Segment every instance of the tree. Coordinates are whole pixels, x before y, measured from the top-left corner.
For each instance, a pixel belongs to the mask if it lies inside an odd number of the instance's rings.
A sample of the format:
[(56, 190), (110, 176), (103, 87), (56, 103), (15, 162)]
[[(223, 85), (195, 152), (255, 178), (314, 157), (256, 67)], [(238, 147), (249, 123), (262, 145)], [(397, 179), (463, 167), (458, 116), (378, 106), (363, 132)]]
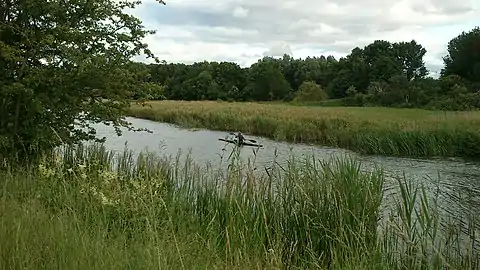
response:
[(304, 81), (300, 86), (298, 90), (295, 95), (294, 101), (297, 102), (309, 102), (322, 101), (328, 99), (328, 96), (326, 92), (317, 84), (313, 81)]
[(160, 84), (151, 82), (151, 73), (149, 67), (145, 63), (137, 62), (132, 62), (126, 66), (127, 68), (134, 76), (131, 78), (139, 84), (132, 89), (133, 93), (132, 98), (137, 101), (152, 100), (160, 100), (165, 99), (163, 86)]
[(291, 90), (290, 86), (281, 71), (280, 66), (276, 61), (270, 58), (264, 58), (251, 66), (249, 74), (249, 84), (245, 88), (245, 92), (247, 92), (252, 99), (259, 101), (270, 101), (283, 99)]
[(440, 93), (445, 96), (453, 96), (454, 94), (451, 90), (455, 88), (454, 86), (456, 85), (464, 87), (468, 84), (467, 80), (458, 75), (452, 74), (453, 75), (444, 76), (440, 78), (439, 83), (440, 89)]
[(367, 65), (362, 49), (356, 48), (352, 50), (351, 54), (344, 58), (341, 58), (338, 62), (333, 68), (335, 72), (335, 76), (329, 82), (327, 87), (330, 98), (345, 98), (347, 95), (346, 91), (350, 86), (354, 86), (359, 92), (364, 92), (369, 84), (369, 75), (371, 68)]
[(235, 63), (225, 62), (221, 62), (216, 64), (214, 68), (214, 76), (215, 80), (218, 84), (219, 98), (224, 99), (232, 98), (229, 93), (233, 93), (235, 99), (239, 98), (240, 100), (239, 92), (236, 91), (239, 89), (244, 89), (246, 82), (245, 71), (239, 65)]
[[(342, 69), (339, 69), (336, 75), (330, 83), (329, 83), (327, 87), (327, 91), (330, 97), (333, 98), (343, 98), (347, 96), (346, 92), (349, 87), (353, 85), (354, 85), (352, 78), (352, 73), (349, 69), (345, 68), (340, 68)], [(340, 63), (344, 62), (342, 60), (341, 58)]]
[(409, 79), (404, 75), (395, 75), (388, 79), (388, 87), (385, 94), (384, 99), (384, 103), (390, 105), (401, 105), (402, 107), (411, 106), (411, 100), (412, 94), (410, 90)]
[(393, 46), (397, 60), (401, 64), (404, 74), (409, 81), (414, 79), (418, 79), (425, 78), (428, 72), (423, 59), (427, 51), (421, 44), (415, 43), (417, 41), (413, 40), (409, 42), (402, 42), (394, 43)]
[(480, 84), (480, 27), (477, 27), (468, 32), (463, 32), (451, 40), (449, 41), (447, 49), (448, 53), (443, 59), (444, 63), (444, 67), (441, 71), (441, 76), (445, 77), (449, 75), (457, 75), (473, 83)]
[(211, 99), (216, 99), (218, 96), (218, 85), (214, 80), (212, 75), (209, 71), (205, 70), (204, 69), (194, 80), (193, 90), (197, 93), (197, 98), (195, 99), (201, 99), (203, 100), (208, 99), (213, 100)]
[(135, 92), (133, 98), (138, 101), (155, 100), (165, 100), (166, 98), (164, 94), (164, 87), (161, 85), (154, 83), (147, 82), (139, 85), (139, 87), (135, 89), (136, 94)]
[[(394, 58), (395, 54), (393, 50), (393, 45), (391, 42), (383, 40), (375, 40), (374, 42), (366, 46), (365, 47), (361, 52), (362, 53), (364, 58), (367, 65), (371, 67), (374, 66), (378, 58), (383, 57), (390, 58)], [(352, 50), (352, 54), (361, 49), (355, 48), (357, 49)], [(359, 55), (360, 52), (355, 53)]]
[(0, 141), (1, 153), (18, 153), (19, 158), (30, 157), (65, 143), (74, 143), (84, 140), (97, 140), (96, 133), (91, 124), (101, 122), (113, 125), (119, 135), (121, 125), (133, 130), (133, 126), (123, 119), (133, 93), (132, 89), (136, 86), (135, 71), (128, 67), (131, 58), (143, 52), (150, 58), (155, 58), (142, 40), (148, 35), (155, 32), (144, 28), (140, 20), (126, 13), (126, 9), (136, 7), (141, 1), (66, 0), (58, 1), (30, 0), (25, 1), (5, 0), (0, 5), (0, 85)]
[(409, 42), (403, 42), (391, 43), (387, 41), (377, 40), (368, 45), (361, 51), (357, 48), (358, 53), (353, 50), (351, 56), (355, 53), (363, 56), (365, 63), (370, 67), (370, 81), (381, 80), (389, 80), (392, 76), (405, 74), (408, 80), (424, 78), (427, 74), (427, 70), (423, 58), (426, 53), (426, 49), (420, 44), (413, 40)]
[(381, 80), (385, 81), (389, 80), (393, 76), (402, 74), (402, 67), (398, 61), (394, 58), (386, 55), (380, 55), (375, 60), (372, 65), (370, 72), (370, 81), (377, 81)]

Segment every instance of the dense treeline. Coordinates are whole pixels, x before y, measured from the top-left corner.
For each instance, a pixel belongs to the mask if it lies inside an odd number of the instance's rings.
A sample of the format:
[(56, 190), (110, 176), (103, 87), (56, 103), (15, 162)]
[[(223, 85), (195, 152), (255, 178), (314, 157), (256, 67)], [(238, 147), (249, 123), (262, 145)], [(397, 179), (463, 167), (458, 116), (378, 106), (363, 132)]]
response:
[(265, 58), (245, 69), (234, 63), (223, 62), (219, 63), (204, 62), (191, 65), (162, 63), (148, 65), (130, 61), (141, 53), (159, 62), (143, 41), (146, 36), (155, 32), (145, 28), (139, 19), (125, 11), (140, 5), (141, 1), (68, 0), (60, 1), (30, 0), (26, 1), (0, 1), (0, 98), (0, 163), (4, 157), (22, 160), (35, 160), (39, 153), (63, 144), (96, 139), (96, 132), (91, 123), (102, 123), (114, 126), (119, 134), (121, 126), (134, 129), (124, 118), (133, 99), (153, 99), (216, 100), (259, 101), (278, 100), (303, 102), (330, 99), (353, 105), (373, 105), (462, 109), (478, 107), (480, 99), (476, 93), (480, 78), (480, 31), (478, 27), (467, 33), (462, 33), (450, 42), (441, 80), (426, 78), (427, 71), (422, 60), (426, 50), (414, 41), (394, 43), (379, 40), (362, 49), (354, 48), (349, 56), (337, 60), (331, 56), (297, 59), (286, 56), (281, 59)]
[(429, 77), (423, 58), (427, 51), (422, 45), (413, 40), (409, 42), (393, 42), (378, 40), (362, 48), (354, 48), (348, 56), (336, 60), (333, 56), (309, 57), (302, 59), (295, 59), (287, 55), (280, 59), (269, 57), (262, 58), (248, 68), (243, 68), (233, 62), (198, 62), (191, 65), (172, 63), (153, 64), (146, 66), (150, 75), (148, 82), (158, 85), (149, 97), (144, 90), (137, 98), (159, 99), (163, 90), (164, 98), (178, 100), (207, 100), (264, 101), (280, 100), (287, 101), (321, 101), (325, 99), (340, 99), (344, 105), (371, 106), (417, 107), (434, 109), (461, 110), (480, 107), (480, 96), (477, 92), (480, 80), (480, 28), (476, 27), (469, 32), (463, 32), (448, 43), (448, 55), (444, 57), (444, 66), (438, 79)]

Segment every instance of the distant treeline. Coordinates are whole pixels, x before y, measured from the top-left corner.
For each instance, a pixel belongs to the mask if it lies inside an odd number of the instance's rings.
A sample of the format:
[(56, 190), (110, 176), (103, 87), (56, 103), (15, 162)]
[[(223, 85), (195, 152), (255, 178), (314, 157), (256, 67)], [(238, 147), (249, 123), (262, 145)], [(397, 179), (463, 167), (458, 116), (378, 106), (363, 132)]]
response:
[(251, 101), (282, 101), (319, 102), (329, 99), (340, 100), (340, 104), (355, 106), (377, 106), (410, 107), (451, 110), (460, 110), (480, 108), (480, 64), (480, 28), (476, 27), (469, 32), (463, 32), (448, 43), (448, 54), (444, 58), (444, 66), (438, 79), (429, 77), (423, 58), (427, 50), (415, 41), (394, 43), (382, 40), (378, 40), (362, 48), (355, 47), (348, 56), (336, 59), (332, 56), (308, 57), (304, 59), (295, 59), (287, 55), (282, 58), (264, 57), (249, 67), (244, 69), (234, 62), (198, 62), (190, 65), (177, 63), (147, 64), (135, 63), (135, 68), (146, 68), (143, 79), (147, 88), (137, 92), (136, 99), (208, 100)]
[(330, 102), (338, 105), (423, 107), (443, 109), (467, 109), (479, 107), (480, 61), (480, 28), (476, 27), (469, 32), (463, 32), (450, 41), (441, 79), (427, 78), (423, 58), (427, 50), (414, 41), (396, 43), (377, 41), (361, 49), (356, 47), (348, 56), (337, 60), (332, 56), (302, 59), (296, 59), (286, 56), (282, 59), (264, 58), (246, 69), (232, 63), (201, 62), (191, 65), (163, 63), (151, 65), (130, 61), (140, 54), (158, 60), (144, 41), (146, 36), (155, 33), (143, 26), (140, 20), (124, 11), (140, 5), (141, 1), (60, 1), (28, 0), (30, 1), (0, 1), (0, 164), (21, 164), (37, 161), (46, 153), (58, 146), (94, 140), (99, 142), (93, 123), (111, 124), (120, 135), (122, 126), (131, 129), (135, 129), (124, 117), (129, 111), (132, 99), (158, 99), (256, 101)]

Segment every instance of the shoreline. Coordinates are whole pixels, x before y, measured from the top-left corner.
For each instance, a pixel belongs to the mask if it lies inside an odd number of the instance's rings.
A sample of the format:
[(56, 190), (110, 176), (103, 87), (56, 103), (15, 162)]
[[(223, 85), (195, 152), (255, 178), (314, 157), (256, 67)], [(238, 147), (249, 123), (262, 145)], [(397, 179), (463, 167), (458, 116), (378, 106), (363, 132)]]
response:
[[(273, 173), (271, 177), (257, 177), (250, 172), (238, 173), (239, 164), (233, 158), (227, 174), (199, 173), (195, 163), (171, 163), (172, 159), (161, 159), (146, 154), (135, 157), (126, 152), (119, 154), (122, 166), (115, 166), (112, 153), (99, 145), (85, 146), (71, 146), (62, 156), (49, 155), (37, 167), (13, 168), (0, 172), (2, 189), (0, 205), (3, 214), (0, 249), (7, 251), (0, 259), (0, 265), (27, 265), (40, 262), (49, 268), (70, 268), (75, 265), (115, 268), (166, 268), (177, 267), (180, 260), (189, 268), (194, 265), (209, 268), (222, 265), (226, 268), (254, 268), (259, 265), (269, 268), (293, 268), (370, 269), (373, 264), (376, 269), (393, 269), (408, 267), (468, 269), (480, 264), (476, 237), (477, 223), (474, 208), (467, 211), (468, 223), (462, 223), (450, 214), (443, 216), (437, 207), (436, 196), (428, 196), (433, 190), (428, 190), (407, 178), (397, 179), (401, 192), (395, 195), (398, 200), (386, 217), (379, 211), (386, 195), (383, 188), (386, 181), (381, 170), (376, 169), (368, 173), (362, 172), (356, 159), (342, 158), (319, 162), (308, 160), (304, 163), (292, 162), (284, 175)], [(460, 230), (447, 230), (453, 226), (459, 226)]]
[(263, 137), (277, 141), (341, 148), (353, 151), (359, 154), (420, 158), (460, 158), (475, 159), (480, 157), (480, 124), (480, 112), (450, 112), (436, 111), (424, 112), (418, 109), (335, 107), (303, 107), (284, 104), (246, 103), (236, 103), (205, 101), (156, 101), (146, 103), (153, 107), (134, 105), (129, 109), (128, 116), (173, 124), (186, 128), (199, 128), (220, 131), (239, 131), (250, 135)]

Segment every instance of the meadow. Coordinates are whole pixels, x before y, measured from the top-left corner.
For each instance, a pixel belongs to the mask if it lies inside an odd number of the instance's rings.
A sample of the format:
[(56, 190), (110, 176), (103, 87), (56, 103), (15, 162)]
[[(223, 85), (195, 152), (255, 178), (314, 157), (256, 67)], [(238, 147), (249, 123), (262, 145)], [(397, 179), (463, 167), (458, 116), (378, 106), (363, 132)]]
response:
[(349, 149), (362, 154), (373, 154), (416, 157), (463, 157), (476, 158), (480, 156), (480, 112), (474, 111), (454, 112), (372, 107), (332, 107), (298, 106), (277, 103), (267, 104), (244, 102), (235, 103), (211, 101), (152, 101), (142, 105), (134, 104), (129, 112), (129, 116), (177, 124), (184, 127), (193, 127), (227, 131), (240, 131), (248, 134), (268, 137), (277, 140), (315, 144)]
[(137, 157), (127, 151), (115, 154), (98, 145), (85, 146), (80, 145), (68, 147), (44, 157), (39, 164), (21, 168), (7, 167), (0, 170), (0, 269), (166, 269), (380, 269), (477, 269), (480, 265), (479, 251), (472, 248), (475, 241), (475, 217), (471, 217), (470, 229), (463, 235), (460, 230), (450, 229), (443, 232), (435, 201), (427, 198), (425, 191), (405, 179), (399, 179), (400, 192), (390, 215), (380, 216), (383, 195), (384, 176), (380, 169), (369, 172), (362, 172), (357, 161), (349, 157), (320, 161), (313, 157), (300, 160), (292, 156), (288, 166), (279, 173), (279, 167), (262, 176), (253, 173), (249, 163), (241, 163), (233, 152), (228, 171), (220, 171), (210, 168), (204, 173), (190, 158), (181, 164), (179, 158), (160, 157), (145, 152)]

